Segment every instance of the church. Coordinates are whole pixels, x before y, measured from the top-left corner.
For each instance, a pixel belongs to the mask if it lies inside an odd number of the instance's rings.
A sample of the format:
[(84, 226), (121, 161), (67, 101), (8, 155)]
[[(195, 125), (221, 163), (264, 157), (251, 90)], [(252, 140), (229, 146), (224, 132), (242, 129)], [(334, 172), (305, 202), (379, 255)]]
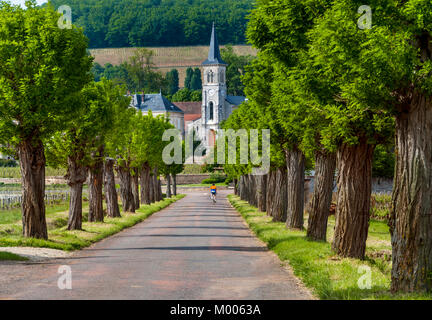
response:
[[(173, 125), (180, 130), (182, 134), (195, 132), (201, 141), (203, 146), (208, 150), (215, 145), (217, 135), (217, 131), (220, 127), (221, 122), (229, 117), (233, 109), (245, 101), (245, 97), (241, 96), (232, 96), (227, 94), (226, 77), (226, 70), (227, 64), (222, 60), (216, 32), (214, 24), (213, 23), (209, 51), (207, 59), (202, 64), (202, 102), (196, 104), (201, 104), (200, 112), (187, 110), (181, 107), (186, 103), (172, 103), (160, 94), (133, 94), (130, 105), (146, 114), (150, 109), (154, 115), (163, 114), (168, 117)], [(185, 118), (192, 120), (185, 123)]]
[(227, 64), (222, 60), (214, 24), (213, 24), (208, 57), (202, 64), (203, 72), (201, 116), (200, 118), (188, 124), (188, 132), (195, 131), (202, 142), (203, 146), (208, 149), (214, 146), (216, 141), (217, 131), (220, 127), (221, 122), (227, 119), (230, 115), (233, 109), (245, 101), (245, 97), (241, 96), (235, 96), (227, 95), (226, 78), (226, 70)]

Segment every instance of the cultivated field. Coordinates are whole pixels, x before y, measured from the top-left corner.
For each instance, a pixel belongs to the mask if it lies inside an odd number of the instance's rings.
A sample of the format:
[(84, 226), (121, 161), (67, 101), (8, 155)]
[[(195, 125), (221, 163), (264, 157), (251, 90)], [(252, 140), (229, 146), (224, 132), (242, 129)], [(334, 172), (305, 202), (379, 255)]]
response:
[[(187, 67), (200, 67), (202, 62), (207, 58), (209, 47), (207, 46), (189, 46), (185, 47), (155, 47), (147, 48), (153, 50), (154, 54), (153, 60), (156, 68), (158, 68), (163, 74), (174, 68), (179, 70), (180, 85), (182, 88), (184, 80)], [(107, 63), (117, 65), (127, 60), (134, 52), (135, 48), (108, 48), (106, 49), (91, 49), (90, 51), (91, 55), (95, 57), (95, 62), (97, 62), (103, 66)], [(256, 55), (256, 50), (250, 46), (244, 45), (235, 45), (233, 48), (235, 53), (239, 55)]]

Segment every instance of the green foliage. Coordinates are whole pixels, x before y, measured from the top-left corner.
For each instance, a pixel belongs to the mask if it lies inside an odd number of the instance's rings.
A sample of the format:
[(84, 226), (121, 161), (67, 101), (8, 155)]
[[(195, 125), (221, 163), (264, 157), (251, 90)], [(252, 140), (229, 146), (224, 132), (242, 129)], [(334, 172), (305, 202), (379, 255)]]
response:
[(205, 179), (203, 179), (201, 183), (204, 184), (220, 183), (225, 182), (227, 178), (226, 175), (218, 173), (211, 173), (209, 178)]
[(92, 71), (95, 81), (99, 81), (103, 78), (111, 80), (116, 84), (125, 86), (129, 91), (136, 92), (154, 93), (161, 91), (165, 94), (171, 94), (171, 92), (178, 89), (178, 73), (176, 69), (171, 70), (165, 77), (159, 72), (155, 70), (153, 59), (153, 51), (145, 48), (137, 48), (134, 54), (130, 57), (128, 61), (121, 63), (120, 65), (114, 66), (108, 62), (104, 67), (97, 63), (93, 63)]
[(374, 151), (373, 163), (372, 170), (373, 177), (393, 178), (394, 174), (395, 163), (395, 159), (394, 146), (390, 145), (391, 146), (383, 145), (378, 145)]
[(61, 29), (56, 25), (60, 15), (50, 5), (42, 9), (36, 7), (35, 1), (27, 1), (28, 9), (23, 9), (18, 6), (12, 6), (5, 2), (0, 2), (0, 59), (2, 63), (0, 69), (0, 143), (15, 147), (22, 141), (26, 139), (39, 139), (50, 136), (54, 132), (61, 127), (65, 120), (73, 113), (75, 97), (90, 80), (91, 57), (86, 54), (87, 40), (79, 28), (73, 27), (69, 29)]
[(172, 103), (173, 102), (182, 102), (197, 101), (201, 101), (202, 99), (202, 91), (200, 90), (192, 91), (186, 88), (183, 88), (175, 93), (171, 98)]
[(177, 69), (173, 69), (166, 73), (166, 79), (168, 87), (167, 92), (168, 90), (168, 95), (174, 95), (179, 89), (179, 75)]
[(48, 164), (54, 167), (67, 167), (70, 159), (74, 159), (74, 162), (83, 166), (89, 166), (94, 159), (90, 156), (97, 151), (101, 146), (105, 145), (105, 139), (116, 120), (116, 113), (124, 113), (129, 105), (129, 98), (125, 97), (122, 88), (115, 85), (111, 82), (102, 78), (102, 82), (92, 83), (82, 90), (81, 94), (74, 104), (75, 107), (73, 116), (63, 124), (63, 130), (57, 132), (46, 142), (47, 148), (47, 160)]
[(189, 67), (186, 69), (186, 76), (184, 82), (184, 88), (190, 90), (192, 89), (192, 78), (194, 74), (193, 68)]
[(227, 92), (229, 95), (240, 96), (244, 96), (244, 86), (241, 79), (242, 76), (245, 72), (246, 66), (251, 63), (254, 57), (249, 55), (247, 56), (239, 56), (235, 54), (232, 45), (228, 45), (221, 50), (222, 59), (228, 64), (226, 71), (227, 87)]
[(9, 159), (0, 159), (0, 167), (17, 167), (18, 165), (17, 161)]
[[(253, 0), (215, 0), (210, 3), (206, 0), (102, 0), (70, 0), (67, 4), (72, 8), (73, 22), (84, 29), (85, 34), (90, 40), (90, 48), (119, 47), (177, 46), (184, 45), (208, 45), (208, 40), (213, 20), (220, 28), (221, 39), (226, 43), (240, 44), (245, 42), (246, 15), (252, 7)], [(52, 0), (53, 5), (57, 8), (65, 3), (60, 0)]]
[(190, 88), (193, 92), (194, 91), (202, 90), (202, 83), (201, 72), (199, 68), (195, 68), (193, 71), (193, 73), (190, 80)]

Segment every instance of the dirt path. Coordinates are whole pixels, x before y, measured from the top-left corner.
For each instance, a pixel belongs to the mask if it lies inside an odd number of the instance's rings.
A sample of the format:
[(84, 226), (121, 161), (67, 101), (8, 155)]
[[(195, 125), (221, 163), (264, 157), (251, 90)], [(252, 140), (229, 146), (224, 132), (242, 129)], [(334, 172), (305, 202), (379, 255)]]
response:
[[(68, 258), (29, 263), (12, 263), (0, 262), (0, 298), (7, 299), (310, 299), (311, 295), (298, 284), (298, 280), (280, 265), (280, 261), (250, 232), (239, 215), (229, 204), (224, 190), (219, 196), (219, 201), (213, 205), (208, 197), (202, 193), (193, 193), (132, 228), (128, 229), (77, 253)], [(62, 265), (70, 266), (72, 273), (72, 290), (59, 290), (57, 283), (60, 276), (57, 269)]]

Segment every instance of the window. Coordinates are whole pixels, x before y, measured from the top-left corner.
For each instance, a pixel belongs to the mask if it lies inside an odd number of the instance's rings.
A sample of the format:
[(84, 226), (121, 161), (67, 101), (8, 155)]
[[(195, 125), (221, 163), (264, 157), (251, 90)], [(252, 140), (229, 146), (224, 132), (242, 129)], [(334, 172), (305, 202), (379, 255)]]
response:
[(214, 111), (213, 102), (210, 102), (209, 105), (209, 120), (213, 120), (214, 116)]
[(212, 70), (210, 70), (207, 74), (207, 82), (209, 83), (213, 83), (214, 75)]

